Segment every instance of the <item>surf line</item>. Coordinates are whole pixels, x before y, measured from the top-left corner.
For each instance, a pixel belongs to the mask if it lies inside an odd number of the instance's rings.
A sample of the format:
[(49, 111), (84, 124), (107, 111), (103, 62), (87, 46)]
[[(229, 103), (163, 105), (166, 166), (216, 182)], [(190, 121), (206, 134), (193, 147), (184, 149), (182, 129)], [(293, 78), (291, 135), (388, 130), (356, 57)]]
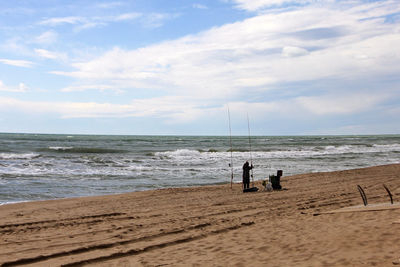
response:
[(231, 125), (230, 113), (229, 104), (228, 105), (228, 116), (229, 126), (229, 130), (230, 152), (231, 156), (230, 159), (230, 163), (229, 165), (231, 169), (231, 180), (230, 185), (232, 190), (233, 178), (233, 153), (232, 142)]

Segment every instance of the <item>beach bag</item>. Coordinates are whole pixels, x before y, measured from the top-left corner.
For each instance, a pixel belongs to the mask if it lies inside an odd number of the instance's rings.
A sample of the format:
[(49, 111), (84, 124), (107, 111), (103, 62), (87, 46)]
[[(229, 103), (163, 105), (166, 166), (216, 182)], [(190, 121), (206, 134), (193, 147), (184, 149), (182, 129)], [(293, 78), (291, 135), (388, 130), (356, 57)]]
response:
[(268, 182), (265, 187), (265, 190), (269, 192), (273, 191), (273, 188), (271, 183), (269, 182)]

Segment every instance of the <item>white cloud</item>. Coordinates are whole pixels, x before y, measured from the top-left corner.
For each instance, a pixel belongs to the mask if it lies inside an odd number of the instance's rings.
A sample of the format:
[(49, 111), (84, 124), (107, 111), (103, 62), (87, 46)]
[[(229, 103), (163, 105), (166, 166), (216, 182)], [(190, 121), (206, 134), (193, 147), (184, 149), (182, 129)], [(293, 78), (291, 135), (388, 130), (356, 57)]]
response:
[(308, 51), (306, 49), (298, 47), (288, 46), (284, 46), (282, 50), (282, 55), (286, 57), (292, 57), (303, 56), (308, 54)]
[(230, 109), (235, 111), (235, 116), (241, 116), (239, 115), (249, 113), (251, 117), (256, 118), (267, 114), (270, 116), (282, 118), (286, 117), (291, 119), (298, 118), (302, 119), (311, 118), (317, 119), (317, 117), (343, 115), (350, 115), (376, 109), (378, 107), (393, 96), (387, 92), (377, 92), (369, 91), (353, 92), (344, 90), (339, 92), (334, 93), (330, 92), (325, 94), (321, 94), (317, 96), (307, 96), (281, 99), (262, 102), (253, 102), (239, 101), (229, 103)]
[(34, 42), (40, 44), (51, 44), (55, 42), (56, 42), (57, 38), (58, 38), (58, 34), (56, 32), (52, 31), (46, 31), (41, 34), (34, 39)]
[(0, 91), (7, 92), (17, 92), (19, 93), (28, 91), (30, 89), (23, 83), (21, 83), (17, 86), (19, 87), (14, 87), (6, 86), (0, 79)]
[(21, 92), (25, 92), (29, 90), (30, 88), (23, 83), (19, 83), (19, 88), (18, 86), (19, 90), (17, 91)]
[(306, 4), (311, 2), (315, 2), (318, 0), (232, 0), (232, 2), (236, 3), (237, 7), (237, 8), (249, 11), (256, 11), (267, 7), (276, 6), (281, 6), (285, 4)]
[(200, 9), (208, 9), (208, 7), (202, 4), (196, 3), (195, 2), (192, 6), (193, 8)]
[(35, 53), (40, 57), (42, 57), (48, 59), (60, 59), (64, 60), (68, 57), (63, 53), (53, 52), (48, 50), (42, 49), (34, 49)]
[[(186, 122), (220, 113), (227, 113), (223, 104), (230, 102), (231, 112), (237, 117), (248, 112), (253, 117), (268, 115), (278, 117), (313, 117), (337, 115), (341, 116), (364, 112), (378, 106), (390, 97), (386, 94), (380, 98), (375, 94), (362, 92), (369, 87), (356, 85), (365, 78), (378, 81), (382, 77), (400, 74), (400, 54), (396, 48), (400, 46), (399, 24), (384, 24), (384, 18), (379, 17), (400, 8), (380, 3), (357, 6), (350, 8), (333, 8), (321, 5), (261, 14), (245, 20), (210, 29), (199, 33), (133, 50), (125, 50), (117, 47), (89, 60), (84, 57), (70, 61), (73, 71), (51, 71), (55, 74), (70, 76), (76, 79), (71, 86), (63, 87), (62, 92), (110, 91), (134, 97), (137, 91), (141, 97), (146, 97), (146, 89), (152, 90), (150, 94), (169, 95), (169, 97), (125, 100), (125, 104), (86, 102), (39, 102), (0, 98), (0, 108), (4, 110), (11, 109), (33, 113), (37, 112), (56, 114), (64, 118), (107, 117), (137, 117), (160, 118), (170, 122)], [(113, 21), (144, 20), (146, 16), (135, 13), (128, 13), (117, 16), (86, 19), (67, 19), (51, 22), (47, 25), (71, 24), (74, 28), (104, 25)], [(326, 79), (333, 80), (347, 80), (355, 83), (354, 87), (340, 88), (335, 92), (321, 86), (314, 91), (317, 86), (305, 92), (306, 97), (297, 97), (300, 93), (296, 92), (296, 82), (307, 81), (312, 84), (314, 80)], [(37, 56), (48, 59), (65, 59), (67, 55), (54, 51), (39, 48), (34, 50)], [(30, 67), (35, 63), (29, 61), (16, 61), (0, 58), (1, 63), (17, 66)], [(21, 92), (29, 90), (25, 85), (11, 87), (0, 83), (0, 91)], [(49, 30), (35, 40), (39, 43), (51, 43), (53, 34)], [(167, 17), (155, 16), (154, 27), (158, 18), (162, 24)]]
[(115, 114), (126, 113), (129, 111), (130, 107), (129, 105), (114, 105), (106, 103), (95, 103), (89, 102), (85, 103), (63, 102), (28, 101), (20, 100), (13, 98), (0, 97), (0, 109), (11, 111), (16, 110), (24, 112), (31, 114), (40, 114), (45, 113), (58, 114), (64, 118), (91, 117), (95, 117), (99, 116), (108, 117), (115, 115)]
[(378, 104), (382, 102), (390, 97), (389, 95), (383, 93), (379, 94), (368, 92), (364, 93), (360, 92), (358, 93), (347, 93), (319, 96), (303, 97), (299, 97), (296, 101), (299, 107), (319, 116), (324, 115), (339, 115), (352, 114), (362, 112), (374, 108)]
[(20, 67), (24, 67), (29, 68), (33, 66), (34, 64), (33, 62), (25, 60), (18, 60), (4, 59), (0, 59), (0, 62), (7, 65), (15, 66)]
[[(19, 100), (14, 98), (0, 97), (0, 110), (25, 112), (32, 115), (51, 114), (57, 114), (62, 118), (114, 118), (135, 117), (158, 118), (169, 124), (191, 122), (199, 119), (216, 118), (227, 111), (227, 103), (220, 105), (206, 104), (200, 99), (180, 96), (167, 96), (145, 99), (137, 99), (125, 104), (86, 102), (77, 102), (31, 101)], [(231, 116), (235, 118), (243, 118), (247, 114), (256, 121), (262, 121), (266, 115), (271, 118), (307, 119), (312, 115), (320, 116), (333, 115), (349, 115), (375, 109), (391, 96), (387, 93), (381, 94), (377, 92), (329, 94), (319, 96), (301, 97), (290, 99), (273, 100), (265, 102), (254, 102), (250, 103), (245, 100), (229, 102)], [(0, 92), (2, 87), (0, 82)]]
[(81, 92), (90, 90), (107, 91), (113, 91), (117, 93), (121, 93), (124, 92), (120, 89), (114, 87), (116, 86), (105, 85), (99, 84), (90, 84), (92, 85), (88, 85), (70, 86), (66, 87), (60, 90), (63, 92)]
[(193, 101), (188, 101), (188, 99), (180, 97), (164, 97), (148, 99), (135, 100), (128, 104), (97, 103), (93, 102), (61, 102), (29, 101), (19, 100), (14, 98), (0, 97), (0, 110), (25, 112), (31, 114), (41, 114), (46, 113), (57, 114), (63, 118), (85, 118), (108, 117), (112, 118), (117, 117), (144, 117), (161, 118), (170, 123), (180, 123), (193, 120), (200, 116), (209, 115), (209, 111), (214, 109), (210, 108), (205, 113), (201, 104), (193, 104)]
[(85, 30), (98, 27), (106, 26), (107, 24), (107, 23), (100, 21), (90, 21), (83, 23), (75, 27), (74, 30), (75, 32), (79, 32)]
[(21, 45), (21, 38), (19, 37), (15, 37), (7, 40), (6, 40), (0, 44), (1, 49), (10, 52), (8, 53), (12, 52), (20, 54), (24, 54), (27, 52), (27, 48), (25, 46)]
[(117, 21), (122, 21), (133, 20), (137, 18), (142, 16), (142, 14), (140, 13), (133, 12), (131, 13), (127, 13), (115, 16), (112, 20)]
[(286, 10), (280, 13), (263, 14), (238, 22), (214, 28), (204, 32), (134, 50), (125, 50), (115, 48), (92, 60), (72, 64), (75, 72), (53, 71), (52, 73), (74, 77), (87, 83), (91, 81), (96, 85), (100, 80), (103, 85), (111, 86), (118, 84), (119, 88), (149, 88), (162, 90), (173, 95), (181, 95), (211, 100), (239, 97), (249, 93), (261, 93), (280, 83), (306, 81), (328, 78), (343, 79), (361, 79), (366, 76), (393, 75), (400, 72), (400, 55), (395, 48), (400, 46), (399, 25), (384, 24), (382, 19), (367, 19), (376, 15), (389, 14), (400, 7), (388, 8), (392, 5), (390, 1), (385, 4), (370, 4), (344, 9), (321, 5), (315, 7), (311, 5), (300, 9)]
[(112, 2), (100, 3), (96, 5), (96, 7), (104, 9), (109, 9), (122, 6), (125, 4), (123, 2), (119, 2), (119, 1), (117, 2)]
[(110, 17), (84, 17), (71, 16), (67, 17), (61, 17), (49, 18), (38, 23), (41, 25), (45, 25), (47, 26), (56, 27), (65, 24), (75, 25), (74, 26), (74, 31), (78, 32), (84, 30), (97, 27), (106, 25), (110, 21)]
[(64, 24), (76, 24), (81, 23), (86, 21), (86, 19), (82, 17), (73, 16), (70, 16), (66, 17), (60, 17), (48, 18), (43, 20), (38, 24), (43, 25), (56, 26)]
[[(48, 18), (39, 22), (39, 25), (44, 25), (54, 27), (60, 26), (65, 24), (69, 24), (74, 26), (74, 31), (79, 31), (97, 27), (107, 26), (108, 24), (116, 22), (121, 22), (132, 21), (137, 19), (141, 17), (150, 25), (156, 24), (157, 26), (162, 25), (162, 22), (174, 16), (170, 14), (163, 14), (153, 13), (145, 16), (141, 13), (135, 12), (131, 12), (129, 13), (125, 13), (109, 16), (94, 16), (90, 17), (76, 16), (60, 17)], [(43, 36), (44, 39), (47, 36)], [(51, 31), (48, 32), (51, 33)]]
[(151, 28), (156, 28), (160, 27), (164, 25), (166, 21), (176, 18), (180, 16), (180, 14), (166, 13), (149, 13), (151, 14), (146, 14), (146, 15), (142, 17), (141, 21), (144, 27)]

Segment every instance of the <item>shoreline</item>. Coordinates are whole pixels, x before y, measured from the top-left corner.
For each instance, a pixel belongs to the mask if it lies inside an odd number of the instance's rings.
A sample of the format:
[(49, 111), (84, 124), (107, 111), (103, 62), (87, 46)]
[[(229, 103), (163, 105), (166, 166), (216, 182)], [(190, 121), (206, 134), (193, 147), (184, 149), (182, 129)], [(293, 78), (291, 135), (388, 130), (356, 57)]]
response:
[[(112, 193), (108, 194), (92, 195), (82, 196), (62, 197), (58, 198), (37, 200), (25, 200), (0, 203), (0, 206), (10, 205), (22, 203), (39, 202), (61, 200), (76, 199), (92, 197), (101, 197), (119, 195), (129, 194), (141, 192), (155, 191), (173, 189), (199, 188), (205, 187), (224, 186), (229, 186), (231, 182), (216, 182), (218, 183), (211, 184), (193, 185), (178, 187), (169, 187), (153, 189), (147, 189), (135, 191), (125, 192)], [(295, 174), (287, 176), (282, 177), (288, 178), (293, 177), (310, 174), (315, 174), (332, 173), (346, 171), (362, 169), (378, 167), (392, 165), (396, 165), (400, 164), (400, 163), (392, 163), (385, 165), (380, 165), (363, 167), (352, 169), (353, 168), (331, 171), (319, 171), (307, 173), (303, 173)], [(256, 180), (254, 182), (262, 191), (262, 187), (261, 182), (266, 179), (271, 173), (265, 175), (264, 179)], [(233, 181), (233, 185), (241, 185), (243, 181)]]
[[(0, 266), (16, 266), (24, 264), (28, 266), (190, 266), (344, 266), (390, 266), (400, 261), (400, 222), (400, 209), (373, 210), (365, 212), (330, 212), (346, 207), (362, 205), (362, 200), (356, 186), (361, 185), (364, 189), (370, 204), (389, 203), (389, 198), (381, 184), (387, 185), (393, 195), (396, 207), (400, 199), (400, 164), (387, 165), (340, 171), (302, 174), (282, 177), (281, 184), (286, 190), (270, 192), (242, 193), (240, 184), (234, 184), (231, 191), (230, 184), (161, 189), (118, 194), (14, 203), (0, 205)], [(256, 186), (261, 187), (261, 181), (255, 181)]]
[[(22, 137), (11, 135), (0, 138), (3, 150), (0, 154), (2, 185), (0, 202), (4, 203), (100, 195), (164, 188), (208, 185), (229, 182), (231, 174), (229, 167), (230, 159), (232, 162), (235, 178), (240, 183), (243, 163), (250, 158), (248, 137), (236, 137), (232, 140), (233, 150), (238, 152), (229, 153), (230, 149), (227, 139), (218, 137), (153, 137), (149, 136), (135, 137), (92, 136), (71, 138), (57, 135), (51, 136), (29, 136)], [(256, 137), (252, 139), (254, 150), (255, 168), (254, 173), (256, 179), (264, 178), (280, 169), (284, 170), (284, 176), (321, 171), (332, 171), (393, 163), (400, 163), (398, 155), (400, 149), (399, 138), (385, 136), (365, 137), (315, 137), (311, 136), (295, 137)]]

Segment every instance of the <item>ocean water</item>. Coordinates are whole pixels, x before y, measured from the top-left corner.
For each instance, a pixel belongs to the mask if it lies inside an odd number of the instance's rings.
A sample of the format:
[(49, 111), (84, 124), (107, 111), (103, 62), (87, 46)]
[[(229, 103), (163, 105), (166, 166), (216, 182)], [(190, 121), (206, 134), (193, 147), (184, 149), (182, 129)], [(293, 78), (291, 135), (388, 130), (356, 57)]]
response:
[(228, 137), (218, 136), (121, 136), (75, 135), (4, 134), (0, 136), (0, 204), (25, 201), (108, 194), (172, 187), (182, 187), (225, 183), (230, 182), (231, 172), (229, 165), (232, 159), (235, 182), (240, 182), (243, 163), (247, 160), (254, 162), (254, 180), (264, 179), (279, 169), (283, 170), (284, 176), (302, 173), (340, 170), (394, 163), (400, 163), (400, 135), (362, 136), (291, 136), (275, 137), (263, 136), (251, 137), (250, 142), (247, 136), (232, 136), (232, 154)]

